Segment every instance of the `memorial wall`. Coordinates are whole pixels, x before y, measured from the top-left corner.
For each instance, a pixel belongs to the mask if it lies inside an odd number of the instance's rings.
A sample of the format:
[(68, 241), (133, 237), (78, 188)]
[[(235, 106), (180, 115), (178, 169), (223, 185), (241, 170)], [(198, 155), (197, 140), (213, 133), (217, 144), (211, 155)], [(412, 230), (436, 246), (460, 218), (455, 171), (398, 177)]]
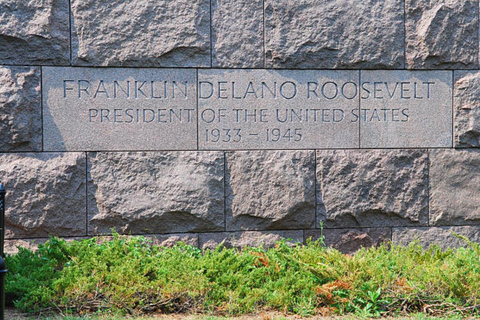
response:
[(15, 245), (34, 246), (53, 235), (69, 238), (81, 238), (117, 232), (151, 237), (156, 243), (168, 245), (180, 240), (207, 249), (223, 243), (229, 246), (271, 245), (284, 237), (293, 243), (324, 236), (326, 244), (347, 252), (386, 241), (405, 243), (417, 239), (424, 245), (460, 246), (454, 232), (480, 242), (480, 129), (479, 0), (366, 0), (281, 1), (263, 0), (188, 0), (168, 1), (82, 0), (14, 1), (0, 0), (0, 180), (7, 186), (7, 251), (15, 251)]

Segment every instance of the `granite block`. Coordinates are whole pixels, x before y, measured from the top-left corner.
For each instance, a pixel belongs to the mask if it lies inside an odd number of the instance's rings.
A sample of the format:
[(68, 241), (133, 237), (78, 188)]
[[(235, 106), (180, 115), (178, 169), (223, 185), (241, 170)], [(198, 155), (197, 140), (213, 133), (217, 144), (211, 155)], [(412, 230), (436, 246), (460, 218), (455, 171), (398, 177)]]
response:
[(359, 89), (357, 71), (274, 70), (218, 70), (199, 70), (199, 148), (210, 150), (261, 149), (354, 148), (358, 147)]
[(89, 235), (109, 234), (112, 227), (122, 234), (151, 234), (218, 231), (224, 230), (224, 156), (221, 152), (99, 152), (88, 154), (88, 225)]
[(330, 0), (326, 1), (294, 0), (283, 1), (271, 0), (265, 0), (265, 34), (266, 68), (277, 68), (352, 69), (376, 69), (380, 68), (393, 69), (404, 68), (405, 33), (404, 28), (404, 0), (387, 0), (383, 1), (373, 0)]
[(453, 150), (430, 150), (430, 225), (440, 226), (443, 225), (480, 225), (480, 150), (472, 149)]
[(454, 71), (454, 77), (455, 81), (454, 86), (454, 109), (455, 117), (454, 121), (455, 139), (455, 147), (459, 148), (480, 147), (480, 72), (476, 70), (462, 71)]
[(315, 155), (313, 151), (239, 151), (226, 153), (226, 231), (243, 230), (301, 229), (313, 227), (315, 223)]
[(471, 242), (480, 243), (480, 226), (457, 226), (455, 227), (433, 227), (411, 228), (393, 228), (392, 233), (392, 242), (397, 245), (405, 246), (414, 241), (418, 241), (418, 243), (424, 247), (429, 247), (433, 245), (437, 245), (444, 250), (452, 248), (467, 247), (469, 246), (468, 242), (456, 236), (457, 235), (467, 237)]
[(423, 226), (428, 224), (428, 170), (429, 166), (427, 150), (325, 150), (317, 152), (317, 228), (323, 224), (326, 228), (413, 226)]
[(70, 61), (69, 4), (69, 0), (31, 0), (27, 1), (11, 0), (0, 0), (0, 64), (29, 65), (68, 65)]
[(263, 14), (263, 0), (212, 0), (212, 63), (213, 67), (235, 68), (260, 68), (264, 66), (264, 47)]
[(256, 247), (261, 246), (265, 248), (269, 248), (275, 246), (276, 243), (282, 240), (286, 240), (288, 244), (292, 245), (303, 242), (303, 230), (292, 230), (290, 231), (251, 231), (235, 232), (203, 233), (199, 234), (199, 248), (203, 250), (210, 249), (214, 249), (220, 245), (222, 245), (228, 248), (236, 248), (251, 247), (255, 246)]
[(479, 0), (405, 0), (406, 62), (407, 68), (414, 69), (459, 69), (478, 68), (479, 40)]
[(42, 85), (43, 97), (44, 149), (48, 151), (72, 151), (151, 150), (193, 150), (197, 148), (196, 93), (196, 70), (180, 69), (121, 69), (68, 68), (44, 67)]
[(41, 109), (41, 72), (39, 67), (0, 67), (0, 151), (6, 152), (19, 151), (42, 151), (42, 132)]
[(71, 0), (72, 56), (74, 66), (124, 66), (147, 67), (206, 67), (211, 65), (210, 48), (210, 5), (209, 0), (179, 0), (173, 1), (163, 0), (159, 1), (143, 0), (130, 1), (118, 0)]
[(360, 148), (415, 148), (438, 147), (452, 147), (453, 142), (452, 123), (452, 71), (386, 71), (361, 71), (360, 130)]
[(334, 229), (312, 230), (305, 230), (305, 239), (310, 239), (314, 241), (323, 238), (324, 243), (326, 246), (334, 248), (346, 254), (351, 254), (360, 249), (369, 247), (378, 246), (383, 243), (391, 241), (392, 233), (391, 228), (358, 228), (354, 229)]
[(51, 235), (60, 236), (86, 236), (86, 161), (84, 153), (12, 153), (10, 154), (0, 154), (0, 176), (6, 188), (6, 203), (5, 222), (7, 239), (20, 238), (32, 238), (47, 237)]

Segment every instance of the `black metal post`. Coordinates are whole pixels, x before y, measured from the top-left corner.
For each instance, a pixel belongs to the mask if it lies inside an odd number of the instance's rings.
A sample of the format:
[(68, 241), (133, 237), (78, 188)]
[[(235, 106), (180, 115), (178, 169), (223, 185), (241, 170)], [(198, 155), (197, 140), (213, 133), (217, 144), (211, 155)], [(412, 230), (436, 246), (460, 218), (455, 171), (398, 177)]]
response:
[(4, 257), (4, 248), (5, 228), (5, 199), (6, 191), (4, 187), (3, 183), (0, 182), (0, 255), (3, 259)]
[(0, 309), (1, 307), (0, 314), (0, 320), (5, 320), (5, 277), (8, 270), (7, 269), (4, 261), (2, 257), (0, 257)]
[(0, 308), (1, 306), (0, 313), (0, 320), (5, 320), (5, 276), (8, 270), (7, 271), (6, 265), (4, 259), (4, 248), (5, 226), (5, 197), (6, 191), (4, 187), (3, 183), (0, 183)]

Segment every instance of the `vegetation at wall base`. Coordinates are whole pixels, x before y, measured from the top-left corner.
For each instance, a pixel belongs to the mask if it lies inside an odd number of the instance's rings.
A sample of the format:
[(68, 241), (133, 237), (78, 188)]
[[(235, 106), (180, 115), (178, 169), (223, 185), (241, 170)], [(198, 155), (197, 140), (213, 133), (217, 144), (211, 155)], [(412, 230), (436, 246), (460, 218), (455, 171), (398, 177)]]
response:
[(375, 248), (363, 249), (352, 255), (346, 255), (332, 248), (326, 248), (321, 240), (293, 246), (281, 241), (273, 248), (246, 247), (242, 249), (231, 249), (220, 246), (213, 250), (202, 251), (190, 245), (180, 244), (170, 248), (156, 246), (144, 237), (126, 237), (115, 234), (113, 239), (94, 238), (70, 242), (57, 238), (52, 238), (35, 252), (21, 248), (19, 253), (5, 258), (9, 271), (6, 279), (7, 303), (28, 312), (42, 312), (46, 310), (56, 310), (70, 314), (107, 314), (194, 313), (221, 315), (235, 315), (272, 310), (301, 315), (332, 315), (383, 316), (416, 313), (435, 316), (480, 316), (480, 245), (463, 238), (469, 247), (445, 250), (435, 247), (424, 249), (416, 242), (404, 247), (388, 244)]

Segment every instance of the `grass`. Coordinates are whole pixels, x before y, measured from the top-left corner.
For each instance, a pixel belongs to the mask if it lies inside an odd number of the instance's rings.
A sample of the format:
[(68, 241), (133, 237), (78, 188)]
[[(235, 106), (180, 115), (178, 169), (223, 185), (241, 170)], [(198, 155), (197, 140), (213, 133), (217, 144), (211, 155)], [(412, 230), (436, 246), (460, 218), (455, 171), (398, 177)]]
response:
[(179, 244), (171, 248), (164, 248), (153, 245), (145, 237), (123, 237), (115, 234), (111, 242), (94, 238), (70, 242), (57, 238), (52, 238), (36, 252), (24, 249), (5, 259), (9, 270), (6, 283), (7, 303), (28, 312), (60, 311), (64, 314), (98, 316), (148, 315), (154, 313), (191, 313), (212, 316), (232, 316), (272, 310), (301, 316), (322, 315), (352, 315), (358, 317), (371, 317), (415, 314), (422, 319), (431, 316), (453, 317), (480, 316), (480, 246), (464, 238), (467, 248), (443, 251), (437, 247), (423, 249), (417, 242), (404, 247), (386, 244), (376, 248), (363, 249), (350, 256), (324, 246), (321, 240), (291, 247), (282, 241), (273, 248), (268, 249), (247, 247), (240, 250), (221, 247), (203, 252), (195, 247)]

